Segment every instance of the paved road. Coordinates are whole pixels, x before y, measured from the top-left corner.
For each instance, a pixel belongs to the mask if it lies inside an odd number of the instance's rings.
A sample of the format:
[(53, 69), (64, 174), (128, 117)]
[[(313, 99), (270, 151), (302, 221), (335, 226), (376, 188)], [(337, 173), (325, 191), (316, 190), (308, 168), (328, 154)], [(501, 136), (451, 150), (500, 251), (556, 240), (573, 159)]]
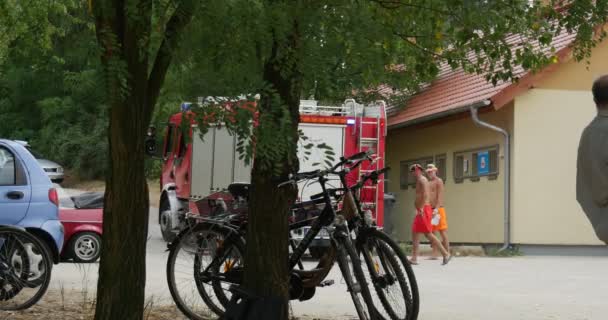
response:
[[(421, 291), (421, 311), (419, 319), (428, 320), (492, 319), (501, 320), (523, 319), (538, 320), (551, 319), (586, 320), (605, 320), (608, 316), (608, 305), (606, 301), (608, 290), (608, 257), (542, 257), (486, 258), (454, 258), (449, 266), (440, 266), (438, 261), (423, 260), (415, 269)], [(295, 314), (299, 316), (307, 315), (325, 319), (347, 319), (353, 317), (353, 307), (336, 266), (329, 277), (337, 283), (333, 286), (319, 289), (316, 296), (308, 302), (294, 302), (292, 307)], [(172, 304), (165, 279), (166, 247), (159, 233), (156, 214), (151, 214), (147, 262), (147, 295), (167, 304)], [(81, 290), (86, 287), (92, 293), (96, 288), (97, 264), (82, 265), (66, 263), (54, 267), (51, 289), (58, 289), (62, 286), (67, 289)], [(156, 209), (152, 207), (151, 212), (156, 213)]]

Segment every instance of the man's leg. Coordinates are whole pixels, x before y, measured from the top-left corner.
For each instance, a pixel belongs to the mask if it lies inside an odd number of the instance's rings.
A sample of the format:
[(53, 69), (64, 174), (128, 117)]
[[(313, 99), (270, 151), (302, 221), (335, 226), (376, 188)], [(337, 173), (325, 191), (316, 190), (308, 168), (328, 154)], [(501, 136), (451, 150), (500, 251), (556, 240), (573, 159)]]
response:
[(450, 244), (448, 238), (447, 230), (439, 230), (440, 233), (442, 244), (447, 251), (450, 252)]
[(413, 239), (412, 258), (410, 259), (410, 263), (415, 264), (417, 264), (417, 260), (419, 245), (420, 238), (420, 234), (416, 232), (413, 232), (412, 235)]
[[(432, 243), (431, 242), (432, 253), (430, 258), (428, 259), (433, 260), (437, 260), (439, 256), (439, 251), (437, 247)], [(433, 234), (434, 236), (434, 233), (430, 233)], [(445, 245), (444, 246), (445, 248)]]
[(430, 233), (425, 233), (425, 235), (429, 241), (433, 244), (433, 246), (437, 247), (438, 249), (441, 253), (444, 258), (448, 257), (450, 255), (442, 245), (441, 243), (434, 234)]

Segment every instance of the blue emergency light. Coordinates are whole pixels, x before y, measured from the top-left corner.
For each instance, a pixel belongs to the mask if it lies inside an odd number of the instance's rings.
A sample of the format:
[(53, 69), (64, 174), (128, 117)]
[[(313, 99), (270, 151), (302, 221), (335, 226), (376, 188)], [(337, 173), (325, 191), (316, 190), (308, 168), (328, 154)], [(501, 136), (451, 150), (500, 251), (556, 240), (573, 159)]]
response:
[(348, 124), (346, 125), (352, 125), (356, 124), (356, 119), (347, 119), (346, 123)]
[(181, 105), (181, 111), (184, 112), (189, 111), (191, 109), (192, 103), (188, 102), (183, 102)]

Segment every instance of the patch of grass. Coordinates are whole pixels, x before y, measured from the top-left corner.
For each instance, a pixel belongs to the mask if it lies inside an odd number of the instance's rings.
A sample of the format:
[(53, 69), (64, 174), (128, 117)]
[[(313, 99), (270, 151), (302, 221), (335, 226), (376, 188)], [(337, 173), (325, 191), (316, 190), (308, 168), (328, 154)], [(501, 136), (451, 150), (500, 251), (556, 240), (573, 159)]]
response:
[(492, 257), (510, 257), (523, 256), (523, 254), (520, 250), (518, 246), (512, 245), (508, 247), (504, 250), (500, 251), (501, 246), (496, 245), (498, 246), (484, 246), (484, 249), (487, 256)]
[[(29, 309), (21, 311), (0, 311), (0, 319), (21, 320), (63, 320), (67, 319), (82, 320), (94, 320), (95, 304), (94, 299), (90, 299), (86, 305), (83, 305), (82, 300), (83, 294), (77, 290), (50, 290), (39, 303)], [(158, 299), (151, 297), (147, 299), (143, 316), (143, 320), (186, 320), (186, 317), (174, 306), (170, 300), (161, 304)], [(209, 320), (218, 318), (209, 316)]]
[(401, 249), (406, 254), (404, 255), (408, 255), (408, 256), (412, 254), (412, 245), (408, 243), (404, 242), (400, 242), (399, 245)]

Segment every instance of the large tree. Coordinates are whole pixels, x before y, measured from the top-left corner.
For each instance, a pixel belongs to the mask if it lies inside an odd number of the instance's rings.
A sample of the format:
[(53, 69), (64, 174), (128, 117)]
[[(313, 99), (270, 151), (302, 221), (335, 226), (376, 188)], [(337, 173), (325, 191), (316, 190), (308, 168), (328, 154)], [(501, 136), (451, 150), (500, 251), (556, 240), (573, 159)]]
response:
[(104, 204), (104, 234), (97, 293), (96, 319), (141, 319), (143, 315), (146, 274), (145, 261), (149, 206), (148, 189), (144, 173), (144, 136), (173, 56), (183, 34), (183, 30), (190, 21), (200, 0), (169, 1), (131, 1), (89, 0), (91, 10), (95, 18), (96, 34), (101, 50), (101, 61), (104, 68), (109, 112), (108, 145), (110, 153)]

